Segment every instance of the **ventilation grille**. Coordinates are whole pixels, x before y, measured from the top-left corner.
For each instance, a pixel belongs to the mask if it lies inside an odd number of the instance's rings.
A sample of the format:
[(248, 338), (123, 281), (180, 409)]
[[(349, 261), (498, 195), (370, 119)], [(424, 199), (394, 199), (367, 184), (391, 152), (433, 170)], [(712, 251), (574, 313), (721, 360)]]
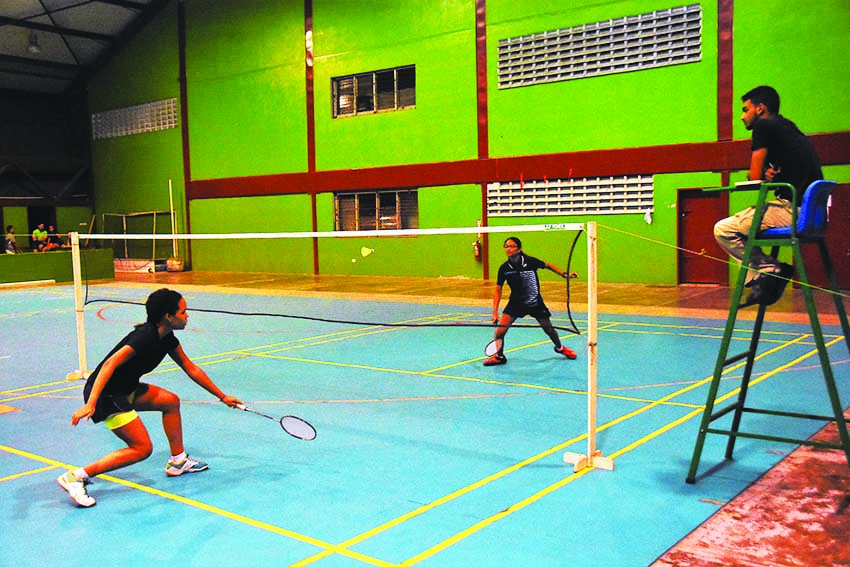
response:
[(626, 176), (622, 177), (604, 177), (558, 180), (539, 180), (524, 182), (498, 183), (488, 184), (487, 201), (488, 216), (502, 217), (564, 215), (583, 215), (643, 213), (654, 208), (654, 189), (652, 176)]
[(498, 49), (498, 85), (502, 89), (619, 73), (701, 61), (702, 12), (699, 4), (680, 7), (568, 28), (501, 40)]
[(92, 114), (92, 125), (93, 139), (97, 140), (176, 128), (178, 124), (177, 105), (176, 97), (164, 100)]

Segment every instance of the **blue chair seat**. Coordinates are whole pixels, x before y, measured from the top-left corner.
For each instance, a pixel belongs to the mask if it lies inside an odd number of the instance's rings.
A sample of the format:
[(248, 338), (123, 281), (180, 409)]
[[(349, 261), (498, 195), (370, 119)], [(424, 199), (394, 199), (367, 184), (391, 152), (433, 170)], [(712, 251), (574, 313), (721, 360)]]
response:
[(811, 183), (804, 193), (797, 219), (796, 231), (792, 230), (792, 226), (773, 228), (763, 231), (760, 236), (770, 238), (791, 238), (795, 236), (805, 239), (812, 239), (822, 237), (828, 225), (828, 202), (831, 194), (836, 185), (835, 181), (819, 180)]

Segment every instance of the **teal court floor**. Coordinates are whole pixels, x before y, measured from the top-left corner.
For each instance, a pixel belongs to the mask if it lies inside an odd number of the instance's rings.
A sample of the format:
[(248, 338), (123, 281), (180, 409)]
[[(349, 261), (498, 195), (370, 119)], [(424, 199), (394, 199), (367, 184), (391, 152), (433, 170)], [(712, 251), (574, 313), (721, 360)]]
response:
[[(696, 485), (684, 483), (724, 321), (708, 312), (645, 311), (639, 307), (603, 310), (599, 322), (598, 449), (615, 463), (614, 470), (588, 469), (576, 472), (562, 460), (565, 453), (587, 450), (587, 361), (584, 305), (575, 305), (572, 313), (583, 334), (563, 334), (564, 343), (580, 354), (574, 362), (557, 355), (539, 328), (516, 328), (507, 335), (508, 365), (486, 369), (480, 362), (493, 330), (479, 326), (491, 312), (486, 298), (376, 296), (367, 294), (299, 293), (230, 284), (208, 286), (143, 278), (138, 281), (91, 285), (88, 298), (104, 299), (85, 307), (86, 352), (91, 369), (145, 313), (141, 303), (151, 290), (168, 284), (181, 291), (189, 304), (189, 326), (178, 335), (188, 355), (224, 390), (268, 415), (299, 415), (314, 424), (319, 436), (311, 443), (288, 437), (274, 422), (221, 405), (167, 360), (148, 379), (181, 395), (186, 449), (211, 466), (206, 472), (169, 479), (163, 470), (169, 451), (156, 414), (141, 415), (154, 441), (154, 454), (144, 462), (97, 478), (89, 491), (99, 502), (91, 509), (76, 508), (54, 479), (122, 445), (104, 426), (84, 423), (72, 428), (69, 417), (81, 404), (82, 382), (65, 379), (78, 366), (73, 288), (65, 285), (0, 290), (3, 337), (0, 354), (0, 564), (76, 565), (319, 566), (549, 567), (571, 565), (622, 567), (650, 565), (780, 462), (794, 447), (767, 441), (738, 439), (734, 461), (722, 460), (726, 439), (709, 435)], [(790, 316), (767, 321), (749, 401), (782, 410), (824, 414), (829, 406), (809, 325)], [(747, 414), (746, 428), (806, 438), (824, 427), (823, 423)], [(825, 325), (842, 400), (850, 400), (846, 349), (838, 326)], [(722, 394), (733, 395), (738, 386), (734, 369), (723, 383)], [(553, 305), (556, 325), (568, 325), (562, 306)], [(222, 314), (213, 310), (239, 311), (253, 316)], [(743, 321), (739, 341), (749, 337)], [(364, 322), (358, 326), (323, 320)]]

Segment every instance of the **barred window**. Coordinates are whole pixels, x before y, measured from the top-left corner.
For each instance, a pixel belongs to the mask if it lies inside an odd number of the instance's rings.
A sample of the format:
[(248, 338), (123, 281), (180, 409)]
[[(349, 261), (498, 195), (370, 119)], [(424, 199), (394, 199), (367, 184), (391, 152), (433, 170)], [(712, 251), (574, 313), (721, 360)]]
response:
[(412, 229), (419, 228), (418, 209), (418, 191), (414, 189), (394, 191), (335, 193), (335, 215), (337, 231)]
[(175, 97), (163, 100), (91, 114), (93, 139), (96, 140), (175, 128), (178, 126), (177, 102)]
[(487, 190), (487, 204), (488, 216), (499, 217), (562, 215), (572, 215), (644, 213), (654, 208), (654, 189), (652, 176), (622, 176), (552, 180), (539, 180), (489, 184)]
[(640, 70), (701, 61), (702, 12), (699, 3), (663, 10), (524, 36), (500, 40), (498, 48), (498, 84), (500, 89), (510, 88)]
[(415, 107), (415, 65), (334, 78), (332, 79), (333, 117), (370, 113)]

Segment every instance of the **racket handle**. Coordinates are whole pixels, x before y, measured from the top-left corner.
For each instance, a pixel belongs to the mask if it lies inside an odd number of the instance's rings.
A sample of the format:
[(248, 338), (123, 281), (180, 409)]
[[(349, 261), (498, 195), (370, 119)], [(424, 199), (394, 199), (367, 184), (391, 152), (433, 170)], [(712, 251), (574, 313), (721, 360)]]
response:
[(234, 406), (232, 406), (236, 409), (242, 410), (244, 411), (248, 411), (248, 409), (246, 405), (241, 403)]

